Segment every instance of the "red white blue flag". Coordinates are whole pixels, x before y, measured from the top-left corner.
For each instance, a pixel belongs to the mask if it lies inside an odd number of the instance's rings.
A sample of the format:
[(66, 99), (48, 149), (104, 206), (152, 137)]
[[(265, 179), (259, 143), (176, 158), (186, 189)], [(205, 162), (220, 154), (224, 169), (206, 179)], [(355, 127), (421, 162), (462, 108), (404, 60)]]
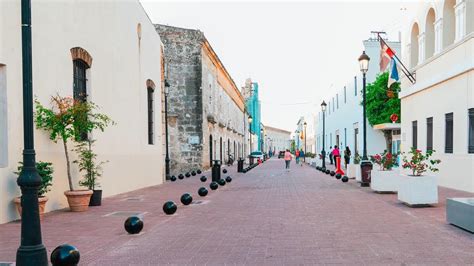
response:
[(396, 62), (394, 58), (392, 58), (391, 61), (391, 67), (389, 73), (388, 83), (387, 87), (390, 88), (392, 84), (398, 82), (399, 80), (399, 78), (397, 66)]
[(379, 61), (380, 68), (380, 72), (384, 72), (387, 68), (388, 65), (392, 59), (394, 57), (395, 53), (383, 40), (380, 40), (381, 49), (380, 54), (380, 63)]

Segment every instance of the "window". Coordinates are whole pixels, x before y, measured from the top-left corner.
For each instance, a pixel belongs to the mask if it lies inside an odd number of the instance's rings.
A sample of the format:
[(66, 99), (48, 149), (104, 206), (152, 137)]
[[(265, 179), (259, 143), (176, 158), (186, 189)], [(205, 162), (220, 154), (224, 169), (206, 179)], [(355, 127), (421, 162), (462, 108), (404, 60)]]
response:
[(339, 109), (339, 103), (338, 98), (338, 94), (336, 94), (336, 99), (337, 109)]
[(468, 111), (468, 153), (474, 153), (474, 108), (470, 108)]
[(445, 115), (445, 153), (453, 153), (453, 113), (448, 113), (446, 114)]
[(153, 145), (154, 143), (154, 90), (152, 87), (148, 87), (147, 90), (147, 97), (148, 123), (148, 144)]
[[(84, 61), (80, 59), (73, 60), (73, 99), (82, 103), (87, 101), (87, 80), (86, 71), (89, 67)], [(83, 141), (87, 140), (88, 136), (87, 132), (81, 132), (79, 140)]]
[(87, 85), (86, 70), (88, 67), (86, 63), (84, 61), (80, 60), (74, 60), (73, 63), (73, 94), (74, 100), (78, 100), (84, 103), (87, 99)]
[(354, 91), (356, 97), (357, 95), (357, 76), (354, 76)]
[(333, 96), (332, 101), (333, 113), (335, 110), (335, 103), (334, 98)]
[(346, 90), (346, 86), (344, 86), (344, 103), (346, 103), (346, 97), (347, 99)]
[(8, 167), (8, 137), (7, 132), (8, 132), (7, 128), (8, 124), (7, 119), (7, 108), (6, 73), (6, 66), (1, 64), (0, 65), (0, 167)]
[(433, 118), (431, 117), (429, 118), (427, 118), (427, 139), (426, 150), (433, 150)]
[(417, 149), (417, 121), (412, 121), (412, 147), (416, 149)]
[(359, 153), (358, 148), (358, 135), (359, 131), (358, 128), (354, 128), (354, 154), (358, 154)]

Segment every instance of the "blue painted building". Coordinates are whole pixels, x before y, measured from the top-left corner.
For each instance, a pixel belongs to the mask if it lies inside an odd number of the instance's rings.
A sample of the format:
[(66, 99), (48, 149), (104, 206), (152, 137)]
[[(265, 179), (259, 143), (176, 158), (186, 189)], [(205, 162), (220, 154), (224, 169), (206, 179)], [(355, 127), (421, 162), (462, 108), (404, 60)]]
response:
[(243, 93), (245, 98), (245, 106), (248, 112), (252, 118), (252, 122), (250, 126), (250, 132), (256, 136), (256, 141), (252, 143), (252, 151), (262, 151), (261, 120), (261, 104), (259, 98), (259, 87), (257, 82), (252, 82), (250, 78), (245, 81), (246, 82)]

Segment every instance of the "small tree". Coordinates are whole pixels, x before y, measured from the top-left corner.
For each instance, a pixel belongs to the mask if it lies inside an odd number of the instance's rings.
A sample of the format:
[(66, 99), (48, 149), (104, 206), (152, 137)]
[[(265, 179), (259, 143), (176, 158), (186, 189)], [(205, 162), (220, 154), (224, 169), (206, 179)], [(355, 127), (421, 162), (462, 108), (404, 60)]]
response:
[(92, 147), (95, 140), (88, 139), (87, 141), (83, 141), (78, 143), (75, 150), (78, 154), (79, 159), (72, 162), (77, 164), (80, 172), (85, 172), (83, 179), (78, 183), (82, 186), (86, 187), (91, 190), (95, 190), (95, 187), (99, 185), (97, 179), (102, 176), (102, 165), (108, 161), (103, 161), (98, 163), (96, 162), (97, 154), (93, 152)]
[[(400, 100), (398, 95), (400, 88), (398, 83), (393, 83), (391, 87), (387, 89), (388, 79), (388, 71), (378, 75), (375, 81), (367, 85), (366, 98), (367, 103), (366, 106), (367, 118), (371, 126), (384, 123), (391, 123), (390, 116), (395, 113), (400, 119)], [(392, 151), (392, 145), (391, 130), (385, 130), (383, 131), (386, 142), (386, 151)]]
[(70, 191), (74, 191), (70, 167), (70, 161), (68, 149), (68, 145), (69, 141), (80, 141), (84, 136), (84, 134), (90, 133), (95, 129), (103, 130), (110, 124), (114, 122), (106, 115), (94, 112), (99, 107), (91, 102), (83, 102), (75, 100), (70, 97), (62, 97), (58, 95), (51, 97), (52, 108), (47, 108), (41, 104), (38, 100), (35, 100), (36, 109), (35, 114), (35, 122), (38, 129), (48, 130), (50, 139), (56, 143), (60, 140), (62, 141), (66, 159), (67, 173)]

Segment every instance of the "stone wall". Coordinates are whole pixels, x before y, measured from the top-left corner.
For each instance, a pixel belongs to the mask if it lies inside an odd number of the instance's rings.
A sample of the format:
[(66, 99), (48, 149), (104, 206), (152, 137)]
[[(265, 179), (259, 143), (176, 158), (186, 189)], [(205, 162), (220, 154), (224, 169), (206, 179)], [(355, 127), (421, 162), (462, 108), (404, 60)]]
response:
[(203, 121), (201, 85), (202, 70), (201, 53), (201, 48), (204, 38), (203, 33), (197, 30), (192, 30), (162, 25), (154, 25), (161, 38), (165, 48), (166, 78), (170, 85), (169, 89), (168, 106), (169, 143), (170, 161), (170, 174), (174, 175), (202, 167), (202, 122)]

